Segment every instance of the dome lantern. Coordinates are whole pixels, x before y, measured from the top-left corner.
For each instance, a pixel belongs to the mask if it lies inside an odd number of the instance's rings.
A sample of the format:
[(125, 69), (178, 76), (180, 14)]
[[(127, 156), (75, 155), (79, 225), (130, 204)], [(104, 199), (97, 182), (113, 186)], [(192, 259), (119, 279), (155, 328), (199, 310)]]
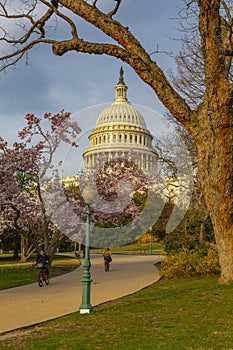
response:
[(127, 91), (128, 87), (125, 85), (123, 76), (124, 72), (122, 66), (120, 69), (120, 75), (118, 84), (115, 87), (116, 94), (115, 95), (115, 102), (126, 102), (127, 100)]

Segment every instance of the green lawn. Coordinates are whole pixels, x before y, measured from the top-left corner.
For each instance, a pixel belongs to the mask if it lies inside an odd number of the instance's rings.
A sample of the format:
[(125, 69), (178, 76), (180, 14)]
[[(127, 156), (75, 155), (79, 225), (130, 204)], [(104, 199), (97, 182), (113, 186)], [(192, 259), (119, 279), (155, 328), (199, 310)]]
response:
[(152, 350), (156, 349), (171, 350), (212, 350), (233, 349), (233, 285), (219, 285), (216, 277), (204, 277), (168, 281), (162, 280), (141, 291), (130, 296), (106, 303), (94, 308), (93, 312), (88, 315), (81, 315), (77, 313), (19, 331), (0, 336), (0, 346), (1, 350), (9, 349), (14, 350), (35, 350), (39, 349), (52, 350), (95, 350), (99, 349), (106, 350)]
[[(115, 254), (141, 254), (146, 253), (144, 254), (149, 254), (150, 248), (150, 243), (142, 243), (144, 244), (136, 243), (131, 243), (131, 244), (119, 247), (114, 248), (114, 247), (111, 248), (111, 252)], [(164, 245), (160, 242), (152, 242), (152, 250), (154, 255), (159, 254), (162, 252), (164, 253)], [(102, 253), (104, 249), (91, 249), (91, 252), (95, 253)]]
[[(34, 282), (37, 280), (38, 270), (32, 267), (33, 259), (29, 262), (23, 263), (18, 262), (20, 261), (14, 261), (9, 259), (9, 257), (4, 256), (0, 256), (0, 290), (3, 289), (17, 286), (22, 285), (28, 283)], [(51, 270), (51, 277), (64, 273), (71, 271), (78, 266), (79, 266), (80, 262), (78, 259), (60, 256), (55, 256), (53, 262)]]

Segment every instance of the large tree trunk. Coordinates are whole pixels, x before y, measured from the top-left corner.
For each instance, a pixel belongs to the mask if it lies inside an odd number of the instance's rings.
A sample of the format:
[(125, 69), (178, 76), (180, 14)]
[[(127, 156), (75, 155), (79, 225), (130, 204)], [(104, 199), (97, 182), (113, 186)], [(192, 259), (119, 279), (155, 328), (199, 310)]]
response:
[(200, 128), (202, 129), (200, 135), (196, 137), (198, 140), (197, 144), (199, 163), (199, 168), (202, 186), (204, 191), (206, 204), (213, 224), (216, 242), (218, 250), (221, 270), (220, 282), (226, 283), (233, 282), (233, 146), (232, 131), (229, 126), (232, 122), (233, 115), (231, 106), (210, 112), (210, 105), (206, 110), (205, 117), (201, 121)]
[[(220, 10), (220, 0), (214, 0), (208, 1), (198, 0), (199, 11), (199, 27), (204, 64), (205, 84), (206, 89), (203, 104), (200, 104), (196, 111), (198, 116), (189, 126), (196, 143), (198, 154), (199, 169), (207, 207), (213, 224), (216, 242), (219, 254), (219, 260), (221, 268), (220, 282), (226, 283), (233, 282), (233, 133), (232, 86), (229, 78), (228, 63), (229, 63), (223, 54), (224, 50), (223, 40), (225, 40), (222, 32)], [(229, 39), (230, 46), (232, 38), (230, 34)]]

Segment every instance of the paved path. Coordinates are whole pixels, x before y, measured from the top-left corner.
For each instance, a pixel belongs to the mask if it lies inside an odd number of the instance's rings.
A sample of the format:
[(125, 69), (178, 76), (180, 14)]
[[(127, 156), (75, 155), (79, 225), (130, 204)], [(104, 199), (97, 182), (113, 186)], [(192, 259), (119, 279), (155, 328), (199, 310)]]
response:
[[(78, 311), (81, 301), (81, 280), (83, 271), (82, 266), (73, 272), (53, 278), (49, 286), (39, 287), (37, 283), (30, 284), (23, 286), (0, 291), (0, 333), (35, 324), (71, 313)], [(157, 281), (160, 277), (157, 269), (154, 265), (155, 261), (160, 261), (161, 257), (155, 256), (113, 255), (113, 261), (111, 265), (110, 271), (106, 273), (103, 268), (103, 257), (93, 255), (91, 258), (91, 274), (93, 281), (91, 285), (91, 304), (94, 306), (135, 292)]]

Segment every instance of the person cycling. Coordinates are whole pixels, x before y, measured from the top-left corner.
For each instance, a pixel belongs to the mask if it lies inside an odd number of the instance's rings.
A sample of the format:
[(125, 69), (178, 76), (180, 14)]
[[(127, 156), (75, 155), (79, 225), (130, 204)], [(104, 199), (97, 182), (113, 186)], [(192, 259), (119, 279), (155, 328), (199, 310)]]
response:
[(41, 248), (40, 253), (38, 253), (36, 259), (35, 258), (35, 263), (42, 263), (43, 267), (43, 268), (46, 272), (48, 277), (49, 273), (49, 268), (48, 270), (49, 261), (49, 257), (45, 252), (43, 248), (42, 250)]
[(105, 248), (107, 249), (103, 252), (104, 262), (106, 272), (107, 271), (109, 271), (109, 264), (112, 260), (111, 256), (111, 252), (109, 248)]

